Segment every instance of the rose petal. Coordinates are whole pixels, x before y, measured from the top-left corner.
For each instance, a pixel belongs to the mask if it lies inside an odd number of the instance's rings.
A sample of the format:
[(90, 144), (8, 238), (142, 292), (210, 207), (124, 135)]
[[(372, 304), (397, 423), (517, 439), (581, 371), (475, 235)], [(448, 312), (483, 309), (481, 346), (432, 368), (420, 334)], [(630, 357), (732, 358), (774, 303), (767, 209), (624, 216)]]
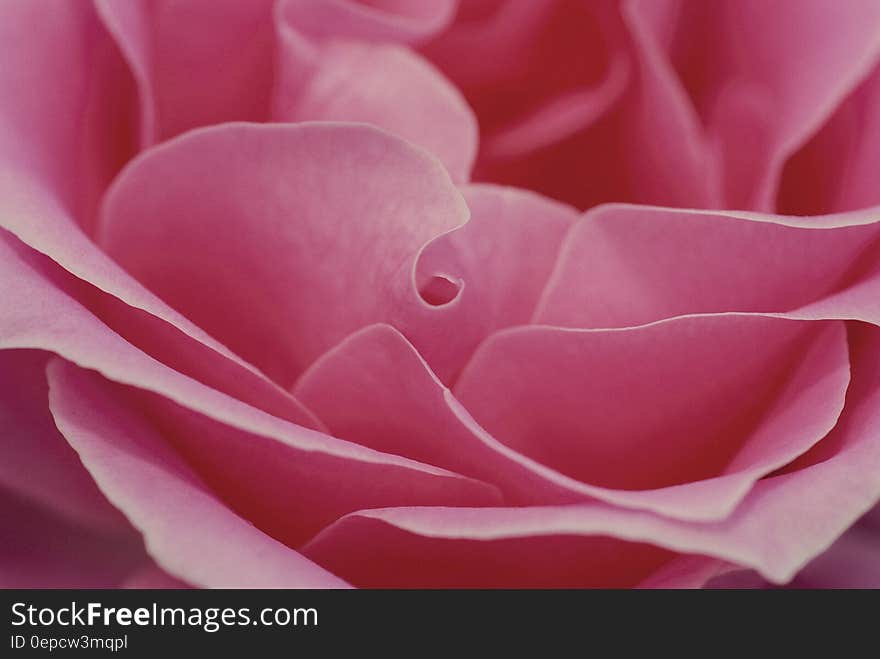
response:
[(343, 588), (345, 583), (312, 563), (299, 554), (267, 536), (233, 513), (206, 489), (185, 465), (141, 419), (115, 404), (107, 386), (98, 377), (56, 359), (49, 365), (50, 407), (59, 429), (78, 453), (102, 491), (144, 535), (147, 550), (160, 566), (171, 574), (203, 587), (302, 587)]
[(491, 3), (462, 2), (454, 24), (424, 47), (424, 51), (461, 89), (477, 113), (486, 142), (484, 156), (490, 158), (524, 154), (565, 138), (587, 126), (616, 100), (626, 79), (626, 64), (613, 50), (616, 46), (608, 3), (593, 3), (581, 6), (568, 2), (527, 3), (507, 1)]
[(433, 0), (429, 2), (416, 0), (281, 0), (276, 10), (277, 17), (316, 39), (340, 37), (372, 41), (387, 41), (409, 43), (421, 41), (442, 30), (450, 21), (455, 10), (456, 0)]
[(410, 505), (496, 505), (500, 499), (494, 487), (430, 465), (414, 467), (422, 474), (410, 474), (396, 455), (388, 454), (368, 466), (334, 452), (301, 450), (279, 441), (268, 441), (261, 435), (224, 424), (158, 397), (134, 392), (124, 398), (129, 406), (142, 412), (217, 494), (240, 515), (268, 534), (291, 547), (300, 546), (322, 528), (345, 514), (362, 507), (405, 501)]
[[(705, 207), (716, 207), (720, 202), (711, 159), (699, 120), (643, 14), (627, 3), (603, 5), (592, 3), (591, 10), (607, 11), (602, 24), (601, 35), (593, 43), (606, 42), (607, 57), (586, 59), (609, 62), (602, 85), (609, 93), (596, 96), (608, 105), (583, 115), (592, 121), (560, 142), (529, 153), (527, 158), (497, 159), (478, 162), (477, 177), (527, 187), (584, 209), (609, 200)], [(619, 90), (616, 71), (625, 67), (627, 71), (625, 90)], [(574, 40), (579, 52), (574, 57), (581, 60), (584, 46), (582, 34)], [(557, 3), (563, 13), (571, 7), (573, 3)], [(485, 56), (486, 60), (497, 61), (497, 57)], [(517, 7), (526, 3), (510, 2)], [(539, 76), (547, 69), (538, 69)]]
[(713, 171), (720, 200), (716, 207), (752, 209), (770, 212), (774, 210), (772, 197), (783, 157), (778, 152), (775, 118), (777, 114), (773, 92), (747, 78), (734, 78), (716, 92), (710, 122), (712, 132), (708, 134), (709, 148), (715, 166), (707, 171)]
[(514, 126), (496, 135), (485, 147), (485, 159), (490, 160), (497, 159), (505, 161), (513, 157), (528, 157), (529, 152), (550, 147), (598, 121), (622, 96), (630, 74), (630, 65), (625, 57), (618, 55), (613, 58), (603, 79), (596, 85), (585, 89), (569, 92), (551, 100), (544, 106), (518, 121)]
[(880, 531), (880, 502), (877, 503), (879, 504), (866, 514), (860, 521), (864, 526), (873, 530)]
[[(487, 359), (496, 371), (470, 367), (462, 386), (480, 395), (476, 403), (465, 395), (466, 410), (442, 385), (410, 344), (394, 328), (378, 325), (357, 332), (318, 360), (299, 380), (294, 391), (337, 435), (373, 448), (444, 467), (498, 485), (508, 504), (571, 503), (595, 498), (619, 505), (655, 511), (682, 519), (716, 519), (727, 515), (758, 479), (806, 451), (833, 427), (843, 403), (848, 371), (842, 327), (835, 324), (824, 328), (765, 318), (707, 318), (678, 321), (687, 328), (703, 326), (702, 334), (719, 343), (719, 353), (728, 359), (741, 331), (747, 344), (755, 330), (761, 334), (768, 354), (773, 352), (768, 337), (776, 332), (785, 352), (785, 342), (807, 331), (811, 348), (788, 379), (785, 389), (775, 391), (776, 401), (755, 427), (742, 427), (745, 408), (764, 407), (764, 399), (755, 400), (766, 386), (728, 384), (737, 397), (728, 412), (700, 405), (705, 423), (717, 423), (734, 444), (725, 450), (738, 452), (721, 475), (713, 477), (701, 472), (694, 478), (705, 480), (645, 491), (630, 491), (598, 486), (564, 475), (587, 456), (587, 449), (571, 448), (580, 455), (561, 464), (557, 461), (539, 461), (503, 443), (530, 427), (559, 428), (562, 418), (589, 425), (589, 399), (579, 398), (576, 412), (564, 410), (566, 373), (571, 370), (593, 374), (597, 371), (580, 363), (590, 354), (606, 360), (612, 356), (596, 344), (561, 367), (547, 361), (552, 349), (523, 362)], [(491, 435), (474, 421), (468, 410), (484, 411), (492, 403), (516, 407), (512, 423)], [(676, 368), (696, 373), (696, 377), (717, 377), (688, 339), (686, 364), (678, 366), (670, 349), (658, 349), (668, 376)], [(558, 420), (542, 425), (533, 419), (520, 422), (520, 416), (535, 415), (535, 388), (547, 396), (550, 417)], [(676, 466), (663, 476), (680, 472), (682, 454), (692, 456), (691, 467), (697, 468), (705, 454), (692, 449), (670, 450), (666, 458), (675, 458)], [(554, 375), (505, 372), (503, 385), (485, 380), (498, 374), (499, 363), (506, 368), (547, 367)], [(628, 392), (618, 405), (632, 402), (632, 386), (619, 383), (626, 374), (618, 373), (596, 386), (621, 386)], [(627, 475), (634, 466), (665, 464), (663, 456), (647, 458), (643, 454), (627, 463)], [(669, 431), (675, 441), (693, 441), (698, 422), (691, 417), (688, 432), (678, 436)], [(724, 422), (732, 414), (744, 434), (734, 437)], [(693, 404), (693, 389), (701, 390), (692, 377), (682, 394)], [(493, 338), (478, 354), (481, 358), (498, 346), (500, 336)], [(646, 332), (642, 339), (655, 349), (658, 333)], [(668, 400), (673, 394), (665, 377), (660, 400)], [(627, 355), (639, 342), (620, 337)], [(542, 437), (542, 445), (553, 446), (554, 437)], [(511, 404), (523, 390), (527, 401)], [(742, 390), (751, 392), (753, 399), (742, 399)], [(761, 368), (759, 381), (767, 378), (767, 370)], [(710, 323), (722, 326), (713, 332)], [(729, 400), (716, 398), (721, 406)], [(705, 343), (702, 351), (714, 349)], [(663, 449), (669, 446), (664, 434)]]
[[(476, 172), (477, 179), (525, 187), (585, 208), (598, 199), (614, 198), (622, 182), (604, 174), (616, 167), (619, 158), (614, 146), (606, 144), (609, 127), (604, 120), (620, 102), (633, 73), (624, 30), (614, 3), (514, 2), (463, 2), (454, 24), (422, 49), (461, 90), (476, 112), (481, 128), (481, 149)], [(586, 134), (597, 139), (585, 143)]]
[[(315, 358), (352, 331), (371, 323), (401, 317), (427, 307), (413, 287), (415, 259), (425, 242), (466, 222), (467, 209), (440, 164), (406, 143), (367, 126), (339, 124), (273, 125), (267, 126), (239, 124), (195, 131), (137, 159), (117, 180), (105, 199), (100, 240), (106, 251), (149, 288), (277, 381), (288, 385)], [(246, 320), (230, 314), (230, 308), (246, 313)]]
[(427, 246), (418, 263), (418, 278), (422, 283), (422, 296), (431, 299), (430, 284), (445, 281), (456, 282), (452, 294), (433, 299), (438, 308), (415, 315), (398, 324), (445, 383), (454, 380), (476, 346), (494, 330), (528, 322), (556, 260), (563, 236), (577, 217), (573, 209), (526, 191), (487, 185), (463, 186), (462, 191), (471, 213), (471, 219), (466, 225), (437, 239)]
[[(303, 552), (319, 563), (339, 565), (339, 573), (356, 583), (371, 579), (372, 570), (386, 555), (401, 563), (413, 560), (431, 544), (432, 556), (458, 556), (455, 544), (462, 540), (496, 540), (567, 535), (611, 536), (630, 541), (651, 543), (679, 552), (709, 556), (759, 570), (767, 578), (783, 584), (810, 560), (822, 552), (880, 498), (880, 364), (875, 358), (880, 346), (880, 330), (862, 325), (851, 336), (853, 375), (845, 412), (834, 431), (818, 446), (831, 447), (820, 461), (802, 469), (759, 481), (730, 517), (721, 522), (701, 523), (678, 521), (648, 513), (624, 510), (603, 504), (577, 504), (568, 506), (495, 509), (403, 508), (353, 513), (322, 532)], [(414, 537), (412, 544), (402, 541), (407, 534)], [(422, 570), (422, 579), (427, 582), (431, 576)], [(388, 531), (388, 524), (399, 532)]]
[(0, 588), (115, 588), (145, 560), (143, 545), (138, 536), (126, 525), (126, 532), (109, 534), (88, 528), (65, 516), (60, 516), (39, 505), (29, 503), (5, 490), (0, 490), (0, 517), (3, 521), (3, 535), (0, 544)]
[(92, 0), (96, 15), (112, 38), (125, 61), (137, 88), (140, 108), (140, 121), (138, 127), (138, 143), (141, 149), (147, 148), (157, 140), (158, 124), (152, 78), (153, 35), (150, 31), (149, 7), (144, 0), (130, 0), (126, 2), (114, 2), (110, 0)]
[(407, 531), (374, 518), (359, 514), (346, 518), (327, 535), (322, 534), (303, 551), (318, 563), (341, 573), (358, 587), (379, 588), (584, 588), (588, 587), (621, 588), (634, 586), (672, 558), (673, 553), (648, 544), (631, 542), (601, 535), (557, 535), (543, 534), (513, 539), (485, 540), (465, 537), (440, 541)]
[(125, 521), (100, 493), (83, 469), (80, 461), (57, 431), (48, 409), (48, 388), (45, 376), (47, 353), (31, 350), (0, 350), (0, 426), (3, 430), (0, 448), (0, 485), (18, 496), (36, 503), (75, 524), (110, 535), (123, 532), (127, 527)]
[(621, 14), (632, 41), (632, 46), (639, 69), (639, 83), (621, 105), (621, 123), (618, 147), (623, 168), (619, 165), (613, 175), (629, 182), (627, 197), (603, 197), (607, 200), (715, 208), (720, 202), (720, 195), (700, 121), (663, 51), (663, 46), (651, 28), (651, 16), (661, 5), (627, 2), (621, 5)]
[(543, 327), (516, 328), (495, 334), (483, 343), (455, 386), (455, 395), (493, 437), (538, 462), (598, 488), (592, 495), (609, 502), (651, 510), (682, 519), (720, 519), (727, 515), (759, 478), (789, 463), (832, 430), (843, 406), (849, 375), (843, 323), (812, 323), (756, 316), (705, 316), (682, 318), (630, 330), (576, 331)]
[(143, 122), (142, 145), (146, 146), (197, 127), (236, 120), (262, 121), (268, 118), (273, 77), (272, 0), (211, 0), (159, 1), (129, 0), (122, 2), (95, 0), (99, 14), (123, 53), (139, 88)]
[(442, 384), (410, 343), (395, 329), (386, 325), (374, 325), (353, 334), (314, 363), (299, 380), (295, 388), (296, 394), (316, 412), (336, 435), (369, 447), (444, 467), (497, 485), (509, 504), (564, 503), (583, 500), (594, 490), (512, 451), (486, 433)]
[(534, 318), (534, 322), (576, 327), (613, 327), (637, 325), (684, 314), (715, 312), (790, 312), (820, 300), (819, 305), (798, 311), (796, 317), (856, 318), (880, 323), (880, 274), (874, 270), (880, 241), (880, 216), (875, 210), (809, 219), (741, 213), (694, 211), (626, 206), (606, 206), (587, 213), (569, 234)]
[(799, 588), (880, 588), (880, 533), (856, 525), (844, 534), (824, 553), (810, 563), (799, 574), (791, 586)]
[(121, 585), (122, 588), (129, 589), (190, 589), (190, 585), (172, 576), (157, 566), (154, 562), (150, 561), (148, 564), (138, 569), (128, 576)]
[[(328, 507), (338, 515), (357, 508), (365, 500), (392, 502), (406, 501), (419, 505), (490, 505), (498, 501), (495, 488), (446, 471), (361, 447), (283, 420), (207, 387), (159, 363), (124, 341), (47, 280), (15, 251), (3, 249), (4, 243), (0, 240), (0, 285), (9, 284), (0, 290), (0, 349), (27, 348), (50, 350), (83, 367), (97, 370), (110, 380), (156, 394), (206, 418), (209, 434), (183, 434), (196, 455), (187, 456), (194, 461), (201, 456), (201, 465), (208, 470), (218, 460), (235, 483), (234, 469), (243, 468), (239, 486), (225, 493), (253, 503), (251, 487), (274, 486), (299, 469), (307, 473), (331, 465), (333, 479), (325, 480), (321, 490), (315, 480), (312, 496), (325, 498), (315, 516), (328, 515)], [(243, 457), (237, 462), (223, 461), (223, 450), (236, 451), (246, 447), (247, 459)], [(290, 521), (300, 532), (306, 524), (316, 524), (314, 516), (305, 518)], [(348, 487), (339, 489), (336, 474), (344, 475)], [(201, 445), (216, 434), (216, 447)], [(188, 422), (186, 418), (175, 419), (175, 424)], [(258, 479), (252, 469), (263, 469)]]
[(692, 589), (705, 587), (714, 577), (727, 568), (729, 564), (709, 557), (683, 555), (673, 559), (657, 570), (639, 584), (638, 588), (653, 589)]
[(720, 574), (716, 577), (711, 579), (705, 584), (705, 588), (710, 589), (763, 589), (772, 588), (773, 584), (764, 579), (760, 574), (753, 570), (734, 569)]
[[(115, 264), (76, 229), (70, 226), (65, 215), (52, 214), (53, 205), (47, 204), (48, 215), (37, 213), (17, 216), (23, 223), (19, 226), (26, 235), (36, 226), (39, 235), (27, 235), (54, 257), (60, 253), (72, 274), (92, 278), (122, 297), (106, 295), (99, 289), (76, 279), (46, 258), (29, 249), (7, 232), (0, 232), (0, 252), (8, 253), (13, 261), (21, 261), (25, 266), (83, 304), (116, 333), (171, 368), (273, 414), (309, 427), (320, 428), (320, 424), (308, 410), (286, 392), (161, 302)], [(10, 274), (6, 285), (13, 285), (15, 275)], [(61, 223), (52, 228), (51, 221), (55, 219)], [(16, 268), (10, 264), (10, 273)]]
[(735, 0), (708, 5), (698, 2), (633, 2), (630, 6), (663, 49), (706, 128), (707, 135), (721, 158), (719, 173), (723, 182), (723, 206), (772, 211), (778, 180), (785, 161), (825, 121), (850, 90), (868, 73), (880, 52), (880, 7), (874, 2), (853, 2), (842, 12), (835, 3), (824, 0), (773, 2)]
[[(77, 294), (116, 331), (152, 354), (202, 381), (282, 416), (308, 424), (315, 423), (303, 409), (277, 386), (143, 287), (95, 245), (74, 221), (46, 173), (17, 166), (8, 169), (0, 162), (4, 174), (0, 178), (0, 228), (6, 229), (35, 250), (48, 256), (72, 274), (91, 285), (77, 284), (71, 280), (63, 284), (68, 291), (80, 285)], [(0, 241), (18, 242), (2, 231)]]
[(880, 195), (875, 181), (880, 162), (880, 90), (880, 65), (856, 91), (841, 105), (825, 125), (804, 148), (788, 161), (780, 185), (778, 204), (781, 212), (798, 215), (847, 211), (880, 204)]
[[(322, 46), (305, 61), (299, 54), (304, 46), (294, 37), (282, 32), (282, 52), (279, 56), (280, 78), (276, 86), (273, 119), (279, 121), (333, 120), (369, 123), (385, 129), (427, 149), (443, 162), (453, 179), (460, 182), (468, 180), (477, 149), (478, 129), (473, 114), (458, 92), (427, 62), (403, 47), (334, 41)], [(304, 82), (305, 67), (314, 71)]]
[(90, 230), (99, 197), (107, 183), (136, 147), (137, 101), (133, 83), (125, 63), (88, 2), (52, 2), (48, 0), (35, 0), (24, 2), (5, 2), (0, 9), (0, 97), (4, 98), (0, 112), (0, 171), (2, 175), (3, 225), (17, 220), (7, 216), (6, 187), (16, 188), (16, 178), (29, 176), (43, 181), (66, 209), (74, 213), (82, 225)]

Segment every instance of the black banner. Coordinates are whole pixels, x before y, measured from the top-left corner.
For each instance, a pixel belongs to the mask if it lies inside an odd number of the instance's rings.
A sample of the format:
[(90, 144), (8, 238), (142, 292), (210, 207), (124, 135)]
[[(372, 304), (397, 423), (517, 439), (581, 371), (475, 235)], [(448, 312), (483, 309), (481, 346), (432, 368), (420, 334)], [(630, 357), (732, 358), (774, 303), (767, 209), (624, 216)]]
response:
[[(484, 647), (553, 650), (551, 657), (567, 649), (580, 648), (579, 654), (602, 656), (609, 643), (619, 652), (640, 651), (660, 646), (681, 647), (709, 635), (727, 645), (737, 638), (762, 638), (764, 634), (803, 637), (805, 630), (829, 629), (833, 612), (845, 614), (849, 627), (873, 628), (876, 606), (820, 606), (818, 600), (850, 598), (838, 593), (813, 593), (802, 591), (394, 591), (192, 591), (2, 590), (6, 632), (0, 656), (8, 658), (36, 653), (59, 656), (140, 655), (219, 651), (225, 656), (260, 656), (261, 652), (284, 650), (290, 656), (306, 650), (330, 657), (354, 649), (376, 651), (395, 648), (416, 657), (442, 650), (469, 656), (476, 640)], [(869, 596), (876, 603), (876, 591)]]

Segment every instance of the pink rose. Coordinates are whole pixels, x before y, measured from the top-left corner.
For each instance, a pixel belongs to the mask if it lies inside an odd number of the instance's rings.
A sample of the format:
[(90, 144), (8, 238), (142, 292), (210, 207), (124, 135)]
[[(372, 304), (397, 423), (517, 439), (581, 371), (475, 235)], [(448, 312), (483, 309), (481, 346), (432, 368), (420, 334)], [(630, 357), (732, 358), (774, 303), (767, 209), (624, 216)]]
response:
[(3, 586), (255, 587), (438, 586), (718, 586), (733, 583), (877, 586), (880, 538), (874, 512), (852, 526), (880, 500), (880, 216), (876, 175), (880, 160), (880, 4), (819, 2), (571, 2), (280, 0), (13, 1), (0, 6), (0, 423), (0, 499), (7, 531), (0, 551)]

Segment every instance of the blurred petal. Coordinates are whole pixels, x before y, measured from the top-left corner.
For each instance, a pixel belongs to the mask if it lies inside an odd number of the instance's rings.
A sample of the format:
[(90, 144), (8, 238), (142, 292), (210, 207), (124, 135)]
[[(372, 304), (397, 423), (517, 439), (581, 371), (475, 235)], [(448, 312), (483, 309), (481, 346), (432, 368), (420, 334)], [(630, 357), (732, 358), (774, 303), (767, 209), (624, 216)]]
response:
[(706, 587), (711, 580), (728, 565), (723, 561), (707, 557), (683, 555), (675, 558), (664, 565), (639, 584), (638, 588), (657, 589), (692, 589)]
[(799, 215), (847, 211), (880, 204), (880, 188), (876, 184), (876, 173), (880, 168), (880, 66), (877, 66), (867, 80), (843, 102), (831, 118), (804, 148), (789, 160), (781, 181), (778, 202), (780, 212)]
[(421, 41), (442, 30), (450, 21), (455, 10), (456, 0), (281, 0), (277, 10), (280, 17), (315, 39), (340, 37), (372, 41), (386, 41), (408, 43)]
[(651, 25), (654, 14), (661, 10), (662, 5), (631, 0), (621, 4), (621, 14), (630, 36), (639, 73), (638, 82), (621, 105), (618, 144), (619, 155), (607, 165), (613, 168), (614, 176), (627, 182), (626, 197), (604, 197), (604, 200), (695, 207), (716, 207), (720, 202), (718, 186), (700, 120), (668, 59), (663, 51), (663, 45)]
[(281, 76), (276, 87), (273, 120), (280, 121), (330, 120), (371, 123), (427, 149), (444, 163), (453, 179), (461, 183), (468, 180), (477, 149), (478, 129), (473, 114), (458, 92), (432, 66), (415, 54), (402, 47), (335, 41), (324, 45), (305, 60), (299, 55), (302, 45), (293, 36), (282, 34), (282, 52), (279, 58)]
[(139, 568), (127, 577), (121, 585), (122, 588), (131, 589), (187, 589), (192, 587), (190, 585), (172, 576), (157, 566), (154, 562), (150, 561), (146, 566)]
[(676, 1), (632, 3), (632, 10), (659, 45), (705, 127), (707, 137), (719, 161), (718, 174), (722, 180), (723, 207), (773, 211), (779, 177), (786, 160), (819, 128), (843, 99), (869, 71), (880, 54), (880, 6), (870, 0), (849, 2), (844, 12), (834, 0), (764, 2), (760, 0), (733, 0), (709, 4)]
[(85, 527), (73, 520), (26, 501), (8, 491), (0, 490), (0, 517), (3, 521), (3, 540), (0, 544), (0, 588), (115, 588), (146, 560), (142, 543), (135, 532), (128, 529), (123, 533), (108, 534)]
[(866, 588), (875, 589), (880, 588), (880, 533), (857, 526), (848, 531), (824, 553), (810, 563), (799, 574), (791, 586), (802, 588)]
[(576, 3), (554, 1), (539, 3), (508, 1), (479, 3), (470, 0), (462, 2), (453, 25), (424, 47), (424, 51), (461, 89), (477, 113), (487, 142), (488, 156), (499, 155), (496, 142), (518, 143), (514, 152), (525, 153), (565, 137), (589, 124), (593, 115), (601, 114), (615, 98), (611, 86), (619, 93), (619, 85), (607, 85), (616, 64), (610, 50), (617, 44), (609, 43), (610, 4), (593, 2), (579, 7)]
[(54, 2), (50, 0), (30, 0), (22, 2), (5, 2), (0, 5), (0, 111), (0, 172), (3, 225), (17, 220), (9, 217), (7, 190), (21, 185), (16, 179), (33, 179), (49, 193), (90, 232), (99, 198), (110, 179), (135, 150), (138, 133), (138, 107), (134, 84), (124, 60), (88, 2)]
[(107, 0), (92, 0), (97, 16), (109, 34), (115, 41), (117, 47), (127, 66), (137, 88), (140, 110), (140, 117), (138, 141), (140, 149), (148, 147), (156, 141), (158, 126), (152, 76), (152, 43), (153, 35), (150, 31), (149, 7), (144, 0), (129, 0), (122, 2)]
[(594, 195), (609, 194), (607, 180), (595, 181), (602, 171), (613, 167), (611, 151), (581, 146), (583, 133), (605, 117), (620, 101), (632, 73), (623, 27), (613, 2), (578, 3), (561, 1), (535, 2), (469, 0), (461, 3), (454, 25), (423, 47), (423, 52), (459, 87), (476, 113), (481, 127), (481, 149), (475, 178), (528, 188), (582, 206)]
[(237, 120), (259, 121), (268, 119), (273, 76), (272, 0), (123, 0), (94, 0), (99, 13), (123, 53), (139, 88), (145, 129), (141, 142), (145, 147), (196, 127)]
[(123, 533), (127, 527), (125, 521), (100, 493), (77, 457), (57, 430), (48, 408), (48, 388), (45, 375), (45, 367), (50, 355), (38, 350), (0, 350), (0, 426), (3, 430), (0, 439), (0, 485), (16, 495), (39, 505), (74, 524), (110, 535)]

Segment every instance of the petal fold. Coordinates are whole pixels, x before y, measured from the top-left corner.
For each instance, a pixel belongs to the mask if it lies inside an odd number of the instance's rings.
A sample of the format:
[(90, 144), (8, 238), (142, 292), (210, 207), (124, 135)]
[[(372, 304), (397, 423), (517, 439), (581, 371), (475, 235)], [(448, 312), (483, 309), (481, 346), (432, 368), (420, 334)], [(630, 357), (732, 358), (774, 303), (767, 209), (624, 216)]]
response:
[(795, 321), (762, 316), (712, 316), (680, 318), (635, 329), (579, 331), (542, 327), (515, 328), (495, 334), (481, 346), (454, 388), (456, 398), (492, 436), (512, 449), (593, 487), (592, 496), (621, 505), (650, 510), (681, 519), (723, 519), (745, 497), (757, 480), (806, 453), (834, 427), (843, 407), (850, 375), (844, 323)]
[(273, 108), (273, 120), (297, 122), (315, 120), (361, 122), (375, 125), (423, 147), (442, 161), (456, 182), (469, 181), (478, 141), (478, 127), (472, 112), (457, 90), (428, 62), (404, 47), (335, 40), (312, 49), (299, 41), (296, 35), (281, 32), (280, 78), (276, 86)]
[[(719, 522), (695, 523), (599, 504), (576, 504), (568, 506), (481, 509), (403, 508), (359, 512), (347, 517), (325, 530), (303, 551), (319, 563), (338, 566), (340, 572), (355, 583), (388, 573), (381, 568), (383, 555), (401, 563), (413, 560), (430, 546), (433, 556), (459, 557), (456, 543), (462, 540), (484, 541), (565, 535), (610, 536), (630, 541), (654, 544), (683, 554), (707, 556), (759, 570), (764, 577), (783, 584), (826, 548), (877, 502), (880, 491), (880, 363), (876, 357), (880, 348), (880, 332), (873, 326), (861, 325), (850, 330), (851, 360), (854, 370), (846, 410), (833, 432), (814, 449), (816, 459), (802, 468), (759, 481), (729, 518)], [(442, 576), (447, 569), (440, 558), (434, 563)], [(412, 544), (403, 542), (400, 535), (412, 537)], [(431, 575), (422, 572), (423, 581)]]
[(533, 320), (538, 323), (585, 328), (635, 326), (679, 315), (726, 312), (789, 313), (795, 317), (856, 319), (880, 323), (880, 273), (877, 268), (880, 251), (880, 212), (876, 209), (844, 214), (804, 218), (721, 211), (697, 211), (616, 205), (608, 205), (587, 212), (567, 236), (556, 268), (545, 290)]
[(237, 516), (207, 490), (186, 466), (143, 421), (116, 403), (99, 378), (58, 359), (49, 366), (51, 410), (60, 430), (77, 452), (105, 495), (125, 513), (134, 526), (143, 533), (148, 553), (169, 573), (203, 587), (235, 587), (342, 588), (347, 584), (297, 553), (265, 535)]
[(288, 387), (310, 362), (349, 333), (371, 323), (400, 318), (427, 308), (414, 286), (415, 263), (424, 243), (467, 222), (468, 210), (440, 163), (403, 141), (368, 126), (332, 123), (289, 125), (229, 124), (193, 132), (146, 154), (130, 164), (105, 197), (99, 240), (104, 249), (150, 290), (278, 382)]

